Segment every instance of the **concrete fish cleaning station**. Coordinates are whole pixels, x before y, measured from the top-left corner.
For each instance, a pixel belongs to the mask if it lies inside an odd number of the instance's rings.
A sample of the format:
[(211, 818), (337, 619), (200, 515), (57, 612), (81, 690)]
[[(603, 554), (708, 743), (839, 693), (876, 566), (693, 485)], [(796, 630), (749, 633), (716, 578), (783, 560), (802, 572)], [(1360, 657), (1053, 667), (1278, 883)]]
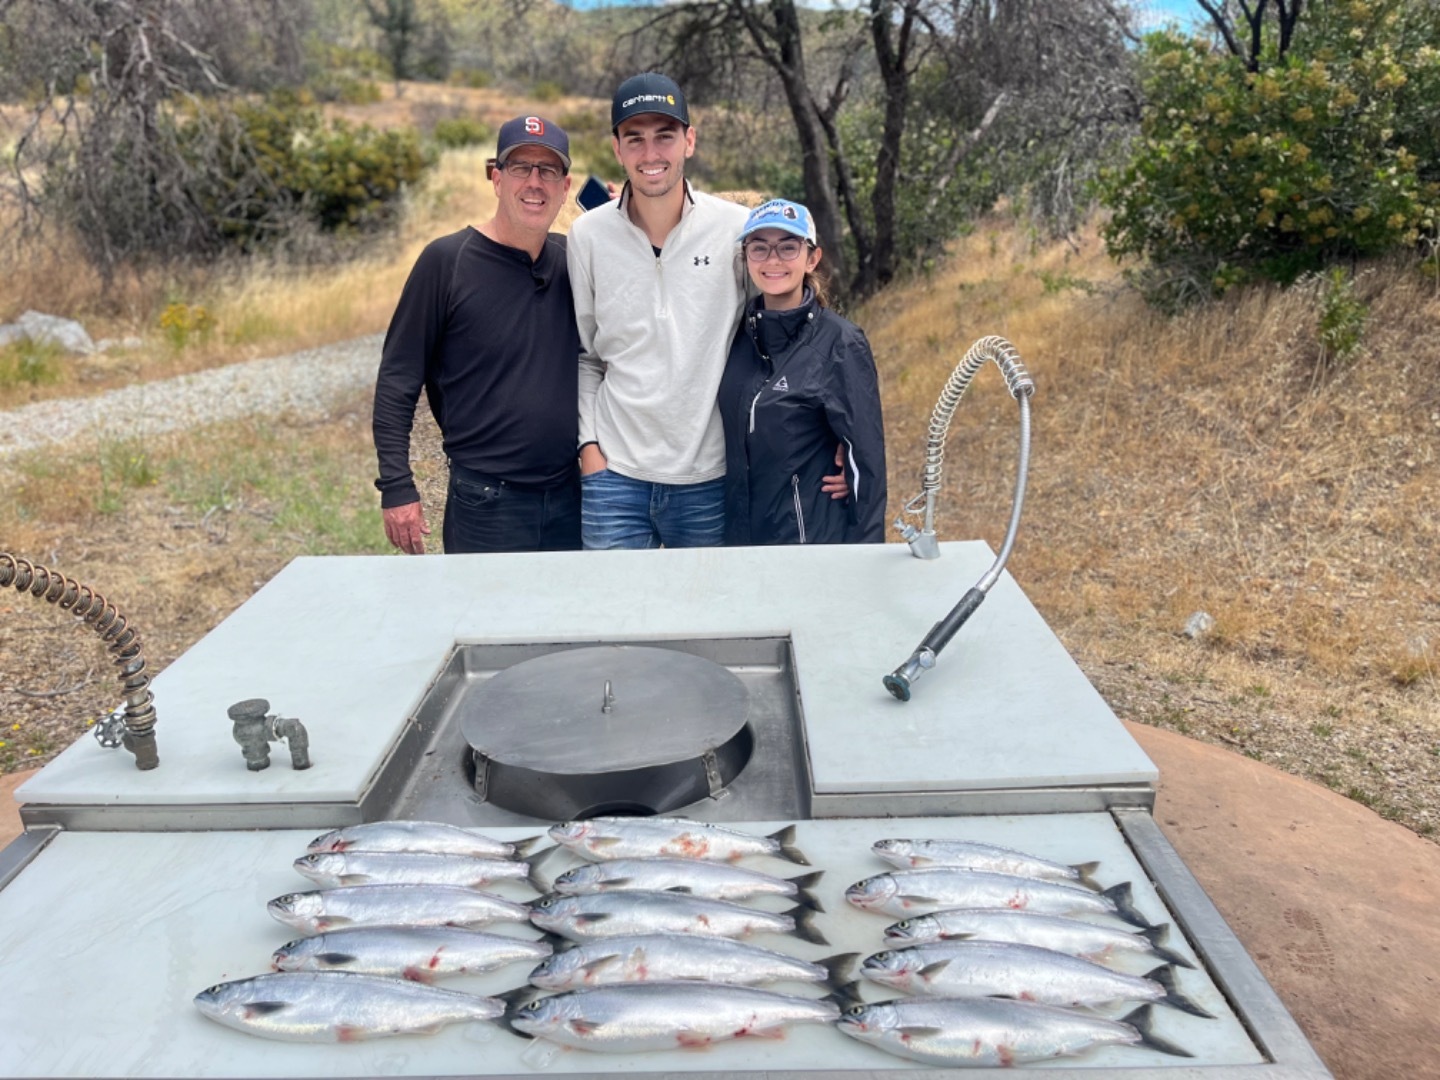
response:
[[(491, 1024), (453, 1025), (436, 1034), (323, 1045), (271, 1042), (210, 1023), (193, 1002), (206, 987), (267, 972), (272, 952), (296, 936), (266, 913), (268, 900), (312, 888), (291, 866), (318, 832), (391, 818), (443, 822), (517, 842), (560, 822), (609, 815), (684, 817), (766, 835), (794, 827), (794, 845), (823, 877), (811, 890), (823, 909), (813, 920), (828, 944), (771, 935), (756, 943), (807, 959), (883, 951), (886, 919), (845, 902), (847, 886), (890, 870), (871, 849), (882, 838), (962, 839), (1000, 845), (1068, 865), (1090, 864), (1097, 889), (1129, 884), (1134, 912), (1153, 927), (1166, 923), (1176, 989), (1209, 1016), (1156, 1007), (1154, 1031), (1189, 1057), (1118, 1044), (1027, 1066), (1058, 1076), (1230, 1080), (1309, 1080), (1330, 1074), (1152, 818), (1158, 773), (1003, 567), (1020, 523), (1029, 450), (1030, 378), (1009, 344), (989, 337), (966, 354), (935, 407), (922, 491), (907, 507), (906, 544), (452, 556), (298, 558), (152, 681), (121, 617), (89, 588), (0, 555), (0, 584), (87, 621), (114, 655), (126, 705), (99, 740), (85, 736), (18, 789), (24, 833), (0, 854), (0, 984), (9, 988), (0, 1035), (0, 1076), (18, 1078), (722, 1075), (899, 1077), (956, 1075), (844, 1037), (830, 1024), (795, 1025), (780, 1039), (736, 1039), (703, 1049), (614, 1054), (567, 1051), (542, 1062), (528, 1041)], [(998, 554), (982, 541), (940, 540), (933, 529), (949, 420), (972, 377), (993, 360), (1020, 410), (1020, 451), (1011, 524)], [(450, 985), (483, 996), (523, 985), (525, 968), (512, 967)], [(518, 902), (536, 899), (525, 883), (503, 882), (493, 890)], [(554, 874), (575, 863), (565, 851), (536, 861)], [(752, 865), (774, 875), (803, 869), (766, 857)], [(894, 995), (868, 982), (859, 991), (871, 1003)], [(778, 896), (754, 903), (781, 912)]]

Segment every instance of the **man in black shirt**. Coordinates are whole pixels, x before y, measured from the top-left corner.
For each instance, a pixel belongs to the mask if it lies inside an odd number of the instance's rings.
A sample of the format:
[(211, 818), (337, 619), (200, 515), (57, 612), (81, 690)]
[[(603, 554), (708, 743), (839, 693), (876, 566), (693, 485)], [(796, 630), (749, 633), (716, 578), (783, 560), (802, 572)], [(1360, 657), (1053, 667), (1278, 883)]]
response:
[(580, 548), (579, 480), (576, 456), (579, 341), (566, 262), (565, 237), (549, 232), (570, 188), (567, 134), (545, 119), (525, 115), (501, 126), (492, 178), (499, 205), (492, 219), (431, 242), (420, 255), (406, 284), (385, 339), (374, 398), (373, 423), (385, 533), (393, 545), (409, 554), (423, 554), (429, 529), (408, 459), (415, 407), (423, 386), (441, 434), (451, 472), (442, 534), (445, 552), (569, 550)]

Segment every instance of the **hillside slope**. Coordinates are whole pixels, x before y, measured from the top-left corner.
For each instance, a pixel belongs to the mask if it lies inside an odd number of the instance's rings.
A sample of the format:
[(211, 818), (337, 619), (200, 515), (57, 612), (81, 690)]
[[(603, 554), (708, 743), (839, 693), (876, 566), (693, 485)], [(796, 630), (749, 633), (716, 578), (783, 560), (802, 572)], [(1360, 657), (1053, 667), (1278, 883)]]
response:
[[(1361, 269), (1354, 290), (1371, 308), (1361, 350), (1346, 363), (1322, 361), (1317, 340), (1319, 285), (1291, 290), (1255, 289), (1170, 321), (1148, 310), (1127, 290), (1093, 234), (1077, 244), (1034, 247), (1016, 226), (996, 218), (962, 241), (929, 279), (892, 289), (856, 314), (874, 343), (886, 396), (893, 513), (918, 490), (929, 411), (950, 370), (976, 338), (996, 332), (1014, 342), (1036, 382), (1030, 487), (1017, 546), (1008, 567), (1118, 714), (1222, 744), (1325, 784), (1429, 836), (1436, 827), (1434, 793), (1440, 786), (1440, 439), (1440, 294), (1412, 263)], [(996, 370), (982, 370), (952, 423), (938, 529), (942, 538), (984, 537), (998, 548), (1009, 513), (1018, 431), (1017, 413)], [(1211, 634), (1193, 641), (1180, 632), (1197, 610), (1215, 619)]]

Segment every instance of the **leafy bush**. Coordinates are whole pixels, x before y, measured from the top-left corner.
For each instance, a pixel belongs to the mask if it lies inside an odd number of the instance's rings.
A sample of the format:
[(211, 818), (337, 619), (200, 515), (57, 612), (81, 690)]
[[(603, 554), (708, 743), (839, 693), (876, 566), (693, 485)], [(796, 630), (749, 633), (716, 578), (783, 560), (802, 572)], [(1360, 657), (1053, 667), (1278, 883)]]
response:
[(194, 159), (201, 180), (194, 195), (209, 221), (228, 244), (249, 250), (260, 245), (295, 219), (305, 220), (328, 232), (371, 229), (387, 224), (397, 212), (405, 186), (418, 182), (430, 163), (414, 130), (379, 132), (367, 126), (354, 127), (342, 121), (326, 123), (318, 112), (284, 99), (228, 107), (214, 103), (195, 111), (179, 125), (179, 142)]
[(454, 117), (437, 121), (432, 132), (432, 137), (437, 144), (448, 149), (457, 149), (486, 143), (494, 138), (495, 133), (486, 125), (479, 121), (469, 117)]
[(1391, 3), (1352, 1), (1308, 7), (1290, 49), (1282, 58), (1270, 41), (1255, 73), (1236, 57), (1218, 53), (1205, 42), (1169, 31), (1147, 36), (1140, 51), (1146, 104), (1140, 133), (1127, 164), (1104, 173), (1099, 194), (1114, 215), (1103, 232), (1112, 255), (1144, 255), (1150, 262), (1139, 281), (1153, 299), (1172, 305), (1257, 278), (1287, 283), (1336, 259), (1378, 254), (1434, 233), (1440, 218), (1440, 132), (1435, 105), (1440, 88), (1440, 27), (1420, 0)]
[(16, 386), (23, 383), (32, 386), (57, 382), (61, 375), (60, 360), (64, 350), (54, 342), (37, 342), (27, 337), (23, 337), (0, 349), (0, 388)]

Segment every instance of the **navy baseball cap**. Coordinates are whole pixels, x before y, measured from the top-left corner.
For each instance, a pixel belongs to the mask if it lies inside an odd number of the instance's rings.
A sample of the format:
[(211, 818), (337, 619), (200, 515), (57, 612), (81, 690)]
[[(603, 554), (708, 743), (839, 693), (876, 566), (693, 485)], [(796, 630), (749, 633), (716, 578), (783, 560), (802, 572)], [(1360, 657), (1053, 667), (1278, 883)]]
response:
[(513, 118), (502, 125), (498, 134), (496, 160), (497, 164), (503, 165), (510, 153), (519, 146), (534, 145), (550, 150), (559, 156), (566, 170), (571, 167), (568, 136), (560, 127), (543, 118), (531, 115)]
[(818, 243), (814, 222), (807, 208), (800, 204), (785, 199), (775, 199), (762, 204), (751, 211), (739, 236), (741, 243), (754, 232), (764, 229), (777, 229), (806, 240), (813, 244)]
[(658, 114), (672, 117), (688, 127), (690, 123), (686, 101), (678, 85), (666, 75), (648, 71), (623, 81), (612, 100), (612, 132), (626, 119), (643, 114)]

